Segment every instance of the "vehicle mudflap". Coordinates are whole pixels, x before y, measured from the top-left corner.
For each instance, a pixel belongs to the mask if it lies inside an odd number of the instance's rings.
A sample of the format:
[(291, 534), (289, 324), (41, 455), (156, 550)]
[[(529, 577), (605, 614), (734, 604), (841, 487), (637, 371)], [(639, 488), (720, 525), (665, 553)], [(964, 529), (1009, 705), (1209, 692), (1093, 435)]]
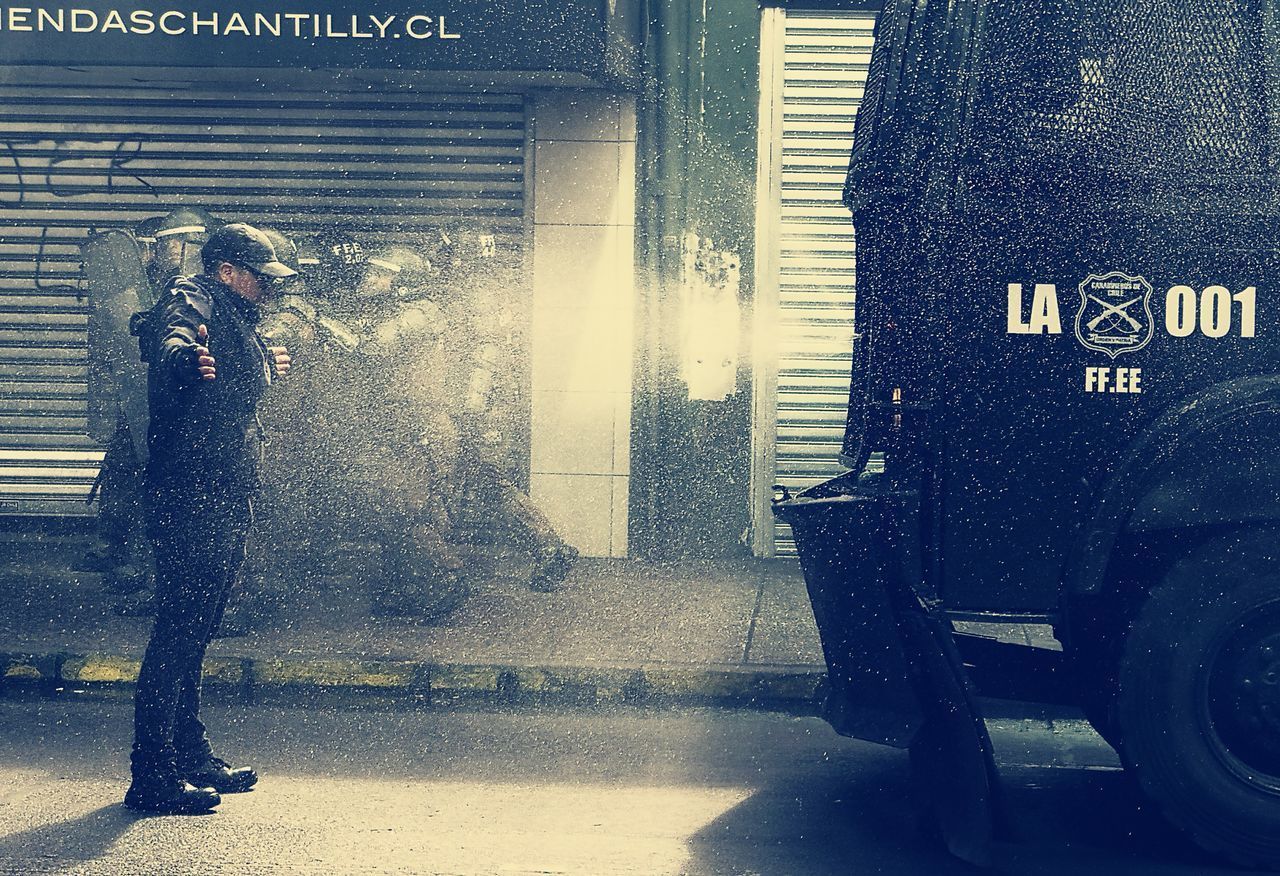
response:
[(774, 504), (775, 514), (792, 526), (828, 670), (823, 716), (840, 734), (902, 748), (909, 746), (925, 717), (909, 682), (910, 667), (896, 626), (888, 591), (879, 583), (894, 575), (898, 557), (891, 545), (867, 536), (868, 532), (879, 530), (885, 517), (896, 513), (896, 504), (862, 496), (843, 495), (827, 498), (784, 500)]
[(927, 607), (914, 593), (901, 594), (903, 605), (897, 613), (897, 627), (912, 670), (911, 683), (925, 717), (909, 748), (915, 794), (923, 816), (935, 824), (950, 853), (978, 866), (989, 866), (998, 810), (999, 780), (990, 739), (953, 638), (950, 623), (941, 612)]
[(824, 716), (839, 733), (909, 749), (920, 812), (935, 827), (952, 855), (979, 866), (991, 864), (991, 846), (996, 830), (998, 779), (991, 743), (947, 617), (922, 590), (916, 522), (918, 499), (908, 492), (867, 494), (844, 490), (834, 480), (794, 498), (785, 496), (773, 506), (779, 517), (792, 526), (828, 667), (828, 695)]

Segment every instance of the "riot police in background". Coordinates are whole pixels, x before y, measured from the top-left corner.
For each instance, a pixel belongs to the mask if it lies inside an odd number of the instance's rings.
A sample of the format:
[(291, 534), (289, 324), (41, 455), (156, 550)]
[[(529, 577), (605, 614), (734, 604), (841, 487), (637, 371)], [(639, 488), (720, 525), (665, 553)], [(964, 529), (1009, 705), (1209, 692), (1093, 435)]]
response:
[[(294, 257), (303, 282), (287, 288), (259, 326), (264, 337), (295, 352), (298, 362), (288, 383), (274, 386), (261, 414), (268, 437), (258, 521), (272, 536), (252, 541), (243, 590), (223, 621), (223, 635), (240, 633), (265, 624), (286, 605), (284, 586), (301, 590), (323, 575), (326, 585), (350, 575), (368, 587), (373, 613), (437, 620), (451, 612), (467, 594), (459, 573), (461, 562), (445, 538), (441, 497), (432, 488), (438, 442), (425, 440), (421, 418), (437, 408), (412, 409), (405, 388), (416, 381), (407, 362), (440, 329), (437, 321), (405, 291), (416, 287), (426, 268), (426, 262), (405, 247), (371, 251), (344, 229), (329, 229), (315, 236), (273, 245), (286, 263)], [(290, 508), (288, 515), (272, 516), (275, 507)]]
[[(334, 547), (356, 550), (354, 574), (369, 585), (372, 612), (434, 620), (449, 614), (466, 596), (464, 545), (475, 532), (501, 532), (520, 550), (531, 560), (525, 577), (533, 590), (553, 590), (567, 575), (576, 556), (510, 475), (521, 376), (512, 360), (519, 323), (490, 264), (497, 249), (491, 234), (446, 235), (420, 246), (365, 244), (343, 230), (332, 229), (298, 243), (272, 238), (283, 260), (302, 273), (306, 286), (287, 289), (260, 327), (264, 335), (299, 354), (290, 383), (275, 386), (262, 414), (271, 440), (264, 469), (263, 522), (275, 506), (292, 508), (289, 518), (269, 524), (272, 540), (260, 539), (252, 549), (242, 599), (223, 622), (223, 634), (241, 632), (264, 621), (284, 605), (280, 570), (295, 587), (310, 573), (340, 571)], [(445, 270), (433, 269), (423, 250), (439, 259)], [(376, 555), (360, 557), (359, 545), (372, 545)]]
[[(87, 568), (102, 572), (104, 587), (110, 592), (123, 594), (147, 588), (149, 556), (143, 529), (142, 467), (146, 459), (147, 398), (145, 370), (139, 361), (128, 326), (133, 313), (150, 306), (154, 299), (146, 273), (149, 250), (133, 235), (120, 229), (96, 233), (82, 247), (83, 271), (89, 290), (91, 307), (88, 322), (88, 433), (107, 448), (88, 501), (98, 501), (97, 540), (84, 560)], [(152, 226), (159, 224), (157, 220), (146, 220)]]
[(433, 371), (446, 376), (447, 386), (441, 395), (448, 402), (459, 442), (457, 473), (450, 506), (454, 517), (454, 528), (504, 532), (510, 544), (525, 553), (530, 561), (527, 582), (530, 589), (546, 592), (559, 588), (577, 560), (578, 551), (561, 538), (543, 512), (516, 483), (511, 473), (516, 465), (513, 440), (526, 413), (516, 407), (522, 380), (513, 352), (519, 347), (518, 333), (526, 320), (513, 310), (510, 279), (502, 276), (495, 233), (481, 227), (442, 232), (436, 253), (440, 272), (433, 285), (433, 295), (441, 302), (449, 328), (450, 342), (439, 349)]
[(178, 207), (165, 215), (141, 220), (131, 235), (116, 230), (94, 235), (84, 247), (84, 271), (89, 284), (92, 304), (89, 328), (89, 358), (90, 434), (108, 445), (91, 498), (98, 499), (98, 544), (94, 551), (108, 591), (123, 595), (115, 610), (122, 615), (146, 616), (155, 610), (150, 591), (150, 548), (142, 530), (142, 473), (147, 457), (146, 441), (147, 407), (145, 375), (129, 325), (132, 314), (151, 308), (166, 280), (181, 273), (200, 273), (199, 251), (211, 230), (221, 224), (206, 211), (196, 207)]
[[(214, 219), (199, 207), (179, 207), (168, 214), (144, 219), (129, 232), (109, 231), (94, 234), (83, 247), (84, 274), (90, 287), (91, 307), (88, 323), (88, 431), (107, 448), (89, 500), (98, 499), (97, 542), (87, 558), (89, 566), (102, 572), (104, 587), (114, 594), (145, 593), (150, 583), (150, 548), (142, 530), (142, 467), (146, 461), (146, 372), (137, 356), (137, 345), (128, 329), (132, 313), (150, 308), (164, 280), (197, 262), (200, 248)], [(136, 616), (152, 611), (147, 593), (139, 598), (125, 598), (116, 609)]]
[[(441, 450), (439, 405), (423, 404), (414, 389), (423, 382), (419, 369), (421, 353), (437, 343), (444, 324), (438, 307), (420, 294), (429, 267), (424, 259), (406, 246), (362, 250), (364, 263), (354, 287), (337, 286), (332, 303), (333, 319), (345, 330), (346, 344), (336, 343), (326, 360), (335, 390), (316, 393), (324, 439), (318, 445), (331, 456), (328, 468), (345, 490), (350, 525), (379, 548), (379, 568), (366, 571), (373, 614), (407, 616), (430, 621), (448, 616), (466, 597), (469, 589), (461, 574), (463, 563), (451, 540), (448, 516), (439, 487), (442, 477), (440, 466), (452, 463), (452, 452)], [(350, 246), (330, 243), (322, 255), (341, 259)]]

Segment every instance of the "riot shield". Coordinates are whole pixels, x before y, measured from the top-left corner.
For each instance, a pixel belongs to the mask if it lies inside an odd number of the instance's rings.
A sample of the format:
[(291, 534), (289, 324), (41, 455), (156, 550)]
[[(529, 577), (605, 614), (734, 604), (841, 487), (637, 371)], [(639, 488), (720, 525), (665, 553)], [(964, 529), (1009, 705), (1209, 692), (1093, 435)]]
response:
[(139, 358), (136, 339), (129, 333), (131, 315), (145, 307), (150, 297), (150, 287), (144, 270), (140, 248), (131, 235), (121, 230), (110, 230), (92, 235), (82, 247), (83, 272), (89, 288), (90, 306), (88, 325), (89, 358), (88, 381), (88, 412), (89, 434), (96, 440), (107, 443), (115, 432), (122, 415), (127, 423), (138, 460), (144, 463), (147, 457), (146, 441), (148, 422), (147, 380), (146, 369)]

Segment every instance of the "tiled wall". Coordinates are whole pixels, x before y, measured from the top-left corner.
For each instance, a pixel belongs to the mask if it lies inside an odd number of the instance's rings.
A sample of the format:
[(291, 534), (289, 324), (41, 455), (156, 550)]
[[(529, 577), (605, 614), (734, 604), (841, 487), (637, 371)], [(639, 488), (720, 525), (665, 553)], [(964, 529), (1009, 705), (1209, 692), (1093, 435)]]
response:
[(532, 439), (531, 494), (565, 538), (589, 556), (626, 556), (630, 450), (631, 374), (633, 345), (635, 193), (635, 99), (592, 90), (553, 90), (535, 94), (533, 126), (534, 149), (533, 226), (534, 315), (532, 337)]

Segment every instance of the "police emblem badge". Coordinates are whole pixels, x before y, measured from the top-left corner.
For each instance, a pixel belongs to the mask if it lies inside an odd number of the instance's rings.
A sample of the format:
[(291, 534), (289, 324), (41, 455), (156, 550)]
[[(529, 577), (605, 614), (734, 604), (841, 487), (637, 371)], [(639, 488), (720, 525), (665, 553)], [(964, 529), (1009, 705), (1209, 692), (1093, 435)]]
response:
[(1146, 346), (1154, 335), (1154, 322), (1150, 307), (1151, 285), (1142, 276), (1131, 276), (1122, 272), (1114, 271), (1103, 275), (1090, 275), (1078, 287), (1081, 299), (1075, 322), (1075, 336), (1085, 348), (1107, 353), (1112, 360), (1122, 353), (1139, 350)]

